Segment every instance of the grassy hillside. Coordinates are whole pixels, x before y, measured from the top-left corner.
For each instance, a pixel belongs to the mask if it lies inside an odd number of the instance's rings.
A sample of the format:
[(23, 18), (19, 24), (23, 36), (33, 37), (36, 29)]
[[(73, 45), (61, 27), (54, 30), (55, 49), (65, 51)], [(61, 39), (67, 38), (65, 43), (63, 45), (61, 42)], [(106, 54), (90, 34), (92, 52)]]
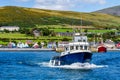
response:
[(31, 8), (27, 8), (11, 6), (6, 6), (4, 7), (0, 7), (0, 26), (8, 26), (6, 25), (12, 26), (29, 27), (35, 27), (37, 25), (63, 25), (67, 24), (69, 25), (73, 24), (74, 25), (81, 25), (81, 22), (80, 21), (82, 16), (83, 25), (87, 25), (97, 27), (99, 28), (104, 27), (104, 28), (109, 27), (120, 27), (120, 17), (108, 15), (107, 14), (93, 13), (84, 13), (68, 11), (63, 11), (47, 10)]

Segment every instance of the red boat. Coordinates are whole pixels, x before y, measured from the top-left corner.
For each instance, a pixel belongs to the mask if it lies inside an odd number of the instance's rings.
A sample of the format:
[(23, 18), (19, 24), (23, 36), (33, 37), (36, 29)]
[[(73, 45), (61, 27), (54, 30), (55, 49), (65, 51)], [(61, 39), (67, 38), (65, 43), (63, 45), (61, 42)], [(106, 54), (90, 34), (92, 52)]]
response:
[(98, 46), (98, 52), (107, 52), (107, 48), (102, 44)]
[(120, 41), (117, 45), (116, 43), (116, 46), (119, 50), (120, 48)]

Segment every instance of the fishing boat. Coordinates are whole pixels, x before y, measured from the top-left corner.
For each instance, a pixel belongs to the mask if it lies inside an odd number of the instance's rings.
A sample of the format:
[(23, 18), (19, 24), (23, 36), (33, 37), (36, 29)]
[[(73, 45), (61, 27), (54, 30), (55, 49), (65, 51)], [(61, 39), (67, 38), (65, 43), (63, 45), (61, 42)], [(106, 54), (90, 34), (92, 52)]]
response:
[(103, 52), (101, 53), (106, 52), (107, 52), (107, 48), (104, 42), (103, 41), (102, 34), (101, 36), (101, 41), (99, 43), (97, 48), (99, 53)]
[(66, 65), (70, 65), (74, 63), (90, 63), (90, 62), (92, 58), (92, 53), (89, 48), (89, 44), (87, 38), (87, 36), (82, 35), (79, 33), (74, 33), (73, 37), (73, 41), (68, 43), (69, 44), (64, 45), (64, 51), (62, 52), (61, 53), (59, 56), (55, 56), (50, 60), (50, 64), (54, 66)]
[(98, 47), (98, 52), (107, 52), (107, 49), (104, 44), (100, 44)]

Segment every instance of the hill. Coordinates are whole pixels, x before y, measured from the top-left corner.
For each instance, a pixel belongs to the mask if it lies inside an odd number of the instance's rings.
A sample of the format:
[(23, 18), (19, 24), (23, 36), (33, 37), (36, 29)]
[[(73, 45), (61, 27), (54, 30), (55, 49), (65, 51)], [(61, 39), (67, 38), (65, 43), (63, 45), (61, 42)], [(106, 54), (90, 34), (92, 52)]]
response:
[(115, 6), (113, 7), (112, 7), (100, 10), (94, 12), (104, 13), (116, 16), (120, 16), (120, 6)]
[(64, 24), (72, 25), (70, 24), (77, 25), (81, 25), (81, 18), (82, 16), (83, 25), (85, 26), (87, 25), (96, 27), (101, 28), (101, 27), (105, 28), (112, 27), (120, 27), (120, 17), (104, 14), (98, 13), (83, 13), (79, 12), (65, 11), (48, 10), (41, 9), (29, 8), (22, 7), (10, 6), (6, 6), (4, 7), (0, 7), (0, 26), (8, 26), (6, 25), (12, 26), (29, 27), (35, 27), (37, 25), (66, 25)]

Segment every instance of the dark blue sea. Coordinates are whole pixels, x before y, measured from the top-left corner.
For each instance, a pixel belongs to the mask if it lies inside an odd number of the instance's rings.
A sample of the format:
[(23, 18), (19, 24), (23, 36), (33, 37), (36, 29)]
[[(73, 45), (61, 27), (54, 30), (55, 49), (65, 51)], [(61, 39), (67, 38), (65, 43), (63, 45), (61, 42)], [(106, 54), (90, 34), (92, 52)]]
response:
[(12, 51), (14, 52), (0, 52), (0, 80), (120, 80), (120, 52), (116, 51), (104, 53), (97, 53), (93, 54), (93, 55), (92, 59), (91, 64), (87, 64), (87, 66), (82, 66), (78, 65), (78, 63), (71, 65), (60, 66), (54, 67), (49, 65), (49, 61), (53, 56), (58, 55), (60, 54), (53, 51), (24, 51), (26, 52), (16, 51), (18, 52)]

